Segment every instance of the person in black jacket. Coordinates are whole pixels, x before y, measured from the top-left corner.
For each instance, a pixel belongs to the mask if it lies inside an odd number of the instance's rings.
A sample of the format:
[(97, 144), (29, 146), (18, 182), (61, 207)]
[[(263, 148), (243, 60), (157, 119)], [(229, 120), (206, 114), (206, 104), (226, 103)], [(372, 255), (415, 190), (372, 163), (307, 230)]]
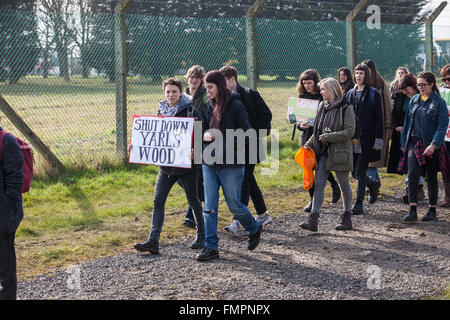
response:
[(226, 87), (226, 81), (224, 75), (219, 71), (214, 70), (207, 73), (205, 80), (205, 85), (210, 103), (213, 108), (211, 119), (207, 122), (211, 125), (204, 135), (205, 144), (203, 152), (203, 163), (202, 167), (204, 180), (205, 204), (204, 210), (205, 232), (205, 248), (202, 253), (197, 256), (197, 261), (206, 261), (219, 257), (218, 245), (219, 239), (217, 234), (218, 216), (219, 188), (221, 187), (229, 210), (249, 234), (248, 250), (254, 250), (259, 244), (263, 226), (254, 219), (248, 208), (241, 201), (241, 192), (244, 175), (246, 158), (246, 150), (245, 139), (239, 139), (238, 135), (251, 129), (246, 109), (236, 94), (231, 93)]
[[(316, 100), (321, 101), (323, 100), (318, 85), (320, 81), (320, 75), (316, 70), (312, 69), (308, 69), (301, 74), (297, 86), (297, 90), (299, 94), (299, 98)], [(292, 140), (294, 139), (296, 129), (302, 131), (301, 141), (300, 146), (302, 147), (309, 139), (313, 134), (313, 125), (310, 125), (307, 121), (298, 125), (294, 125)], [(337, 182), (332, 173), (330, 172), (328, 177), (328, 181), (329, 181), (332, 187), (332, 203), (335, 203), (339, 201), (341, 195), (341, 191)], [(311, 212), (313, 200), (314, 192), (314, 186), (308, 190), (310, 195), (310, 200), (306, 207), (304, 208), (304, 212)]]
[(367, 172), (369, 163), (380, 160), (381, 154), (380, 152), (383, 148), (383, 130), (384, 128), (381, 96), (376, 89), (369, 86), (370, 72), (369, 68), (365, 64), (360, 64), (355, 67), (354, 75), (356, 87), (348, 92), (347, 98), (355, 107), (355, 112), (357, 119), (357, 127), (355, 136), (353, 140), (354, 144), (354, 175), (358, 181), (356, 201), (352, 209), (352, 214), (363, 214), (363, 202), (365, 195), (365, 190), (367, 183)]
[[(15, 300), (17, 291), (17, 274), (15, 248), (14, 244), (16, 231), (23, 217), (23, 210), (21, 188), (23, 181), (23, 173), (22, 168), (24, 160), (18, 143), (15, 137), (10, 134), (6, 134), (3, 139), (2, 143), (0, 166), (0, 300)], [(0, 131), (4, 130), (0, 126)]]
[[(270, 130), (272, 114), (269, 108), (266, 104), (261, 96), (257, 91), (240, 86), (237, 80), (238, 74), (237, 69), (232, 66), (224, 66), (219, 71), (223, 73), (226, 80), (227, 88), (232, 92), (238, 93), (246, 109), (250, 122), (251, 128), (255, 129), (258, 139), (257, 149), (256, 162), (251, 164), (249, 160), (245, 165), (245, 171), (241, 194), (241, 200), (244, 205), (248, 206), (250, 196), (256, 211), (256, 220), (264, 227), (273, 222), (267, 210), (265, 202), (261, 191), (255, 179), (254, 172), (256, 164), (264, 160), (260, 156), (259, 152), (261, 147), (262, 139)], [(237, 220), (233, 220), (231, 224), (225, 227), (226, 231), (231, 233), (233, 236), (237, 236), (240, 228), (240, 224)], [(261, 136), (259, 130), (268, 130)]]
[[(153, 206), (152, 227), (147, 242), (135, 244), (134, 248), (139, 251), (155, 254), (159, 254), (159, 241), (164, 219), (164, 208), (167, 197), (173, 185), (180, 179), (189, 205), (193, 209), (197, 231), (195, 242), (191, 246), (192, 249), (200, 249), (204, 247), (205, 235), (201, 203), (198, 197), (197, 186), (198, 175), (200, 170), (199, 166), (193, 164), (191, 169), (161, 166), (159, 172), (155, 186)], [(161, 101), (158, 115), (174, 117), (187, 117), (190, 112), (197, 120), (201, 119), (201, 115), (197, 110), (192, 107), (190, 97), (183, 95), (181, 81), (175, 78), (169, 78), (163, 82), (163, 87), (166, 99)]]
[[(203, 80), (206, 73), (203, 67), (195, 65), (189, 68), (185, 76), (185, 80), (188, 85), (186, 89), (186, 93), (192, 97), (192, 106), (202, 114), (203, 118), (207, 108), (207, 96), (206, 89), (203, 84)], [(183, 224), (187, 227), (191, 228), (195, 228), (195, 220), (192, 209), (190, 206), (187, 210)], [(203, 202), (204, 200), (203, 185), (203, 179), (201, 170), (199, 170), (198, 185), (198, 193), (200, 201)]]

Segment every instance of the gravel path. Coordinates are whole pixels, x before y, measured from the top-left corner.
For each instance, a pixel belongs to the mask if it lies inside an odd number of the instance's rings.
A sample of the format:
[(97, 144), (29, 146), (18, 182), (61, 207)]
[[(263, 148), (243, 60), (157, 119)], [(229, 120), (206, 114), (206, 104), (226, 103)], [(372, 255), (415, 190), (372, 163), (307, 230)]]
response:
[[(318, 234), (299, 229), (306, 216), (298, 213), (283, 216), (274, 220), (271, 226), (264, 231), (260, 245), (253, 253), (246, 249), (247, 242), (245, 238), (231, 238), (220, 231), (220, 259), (201, 263), (195, 261), (195, 255), (199, 252), (188, 248), (193, 239), (162, 247), (159, 255), (154, 255), (130, 252), (81, 264), (78, 269), (58, 270), (48, 277), (42, 276), (19, 284), (18, 299), (265, 299), (417, 299), (436, 294), (436, 289), (443, 289), (450, 281), (450, 210), (438, 208), (439, 220), (426, 223), (405, 224), (401, 222), (407, 207), (399, 202), (398, 198), (386, 197), (372, 205), (366, 204), (367, 212), (364, 216), (353, 217), (354, 230), (343, 232), (334, 231), (341, 209), (341, 203), (334, 205), (326, 202), (321, 216)], [(419, 209), (419, 218), (427, 210), (423, 204)]]

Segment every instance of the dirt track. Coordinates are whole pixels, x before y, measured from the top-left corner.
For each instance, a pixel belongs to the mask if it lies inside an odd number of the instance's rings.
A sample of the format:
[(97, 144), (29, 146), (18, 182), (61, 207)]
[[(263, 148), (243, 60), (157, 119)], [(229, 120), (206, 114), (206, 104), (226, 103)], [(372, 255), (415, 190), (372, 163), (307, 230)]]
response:
[[(298, 228), (307, 215), (300, 213), (293, 213), (274, 219), (273, 223), (263, 234), (260, 246), (253, 252), (246, 250), (246, 238), (231, 238), (220, 231), (220, 259), (204, 263), (196, 262), (194, 258), (198, 252), (188, 248), (193, 239), (162, 247), (160, 256), (132, 252), (80, 264), (79, 278), (75, 278), (77, 271), (59, 270), (49, 277), (40, 277), (19, 284), (18, 299), (25, 299), (344, 299), (417, 299), (436, 294), (436, 289), (444, 289), (450, 282), (450, 209), (438, 209), (438, 221), (403, 224), (402, 217), (407, 214), (407, 206), (399, 202), (400, 193), (397, 197), (384, 197), (374, 205), (364, 204), (368, 212), (362, 216), (353, 217), (354, 230), (343, 232), (334, 231), (341, 211), (341, 202), (335, 205), (326, 202), (320, 218), (319, 232), (313, 233)], [(426, 210), (425, 204), (418, 209), (420, 218)], [(80, 279), (79, 283), (70, 279)]]

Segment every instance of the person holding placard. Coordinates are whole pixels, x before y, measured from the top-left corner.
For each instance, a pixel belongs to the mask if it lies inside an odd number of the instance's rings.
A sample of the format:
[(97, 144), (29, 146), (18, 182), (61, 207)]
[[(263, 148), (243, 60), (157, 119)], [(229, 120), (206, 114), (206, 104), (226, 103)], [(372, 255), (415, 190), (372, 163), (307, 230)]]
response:
[(408, 172), (408, 189), (410, 205), (410, 211), (408, 215), (404, 217), (404, 221), (410, 222), (417, 221), (417, 202), (419, 179), (420, 173), (425, 172), (425, 175), (428, 189), (429, 207), (428, 212), (422, 217), (422, 221), (428, 221), (436, 219), (436, 208), (438, 197), (438, 187), (437, 174), (439, 170), (439, 161), (438, 148), (443, 145), (449, 122), (447, 105), (440, 95), (439, 90), (436, 85), (436, 79), (433, 73), (429, 72), (421, 72), (417, 78), (417, 84), (420, 94), (415, 95), (412, 99), (405, 120), (401, 135), (401, 145), (402, 151), (406, 152), (406, 160)]
[[(316, 70), (312, 69), (308, 69), (301, 74), (297, 86), (297, 90), (299, 94), (299, 98), (315, 100), (322, 101), (323, 99), (319, 89), (318, 84), (320, 80), (320, 75)], [(294, 125), (294, 131), (292, 137), (294, 139), (296, 129), (302, 131), (301, 142), (300, 146), (302, 146), (309, 140), (313, 133), (313, 124), (308, 122), (304, 122), (298, 125)], [(332, 187), (332, 203), (335, 203), (339, 201), (341, 193), (339, 186), (334, 177), (330, 171), (328, 178), (328, 182), (329, 181)], [(310, 200), (306, 207), (304, 208), (304, 212), (311, 212), (314, 193), (314, 186), (308, 190), (310, 195)]]
[[(169, 193), (173, 185), (180, 179), (189, 205), (193, 209), (197, 231), (195, 242), (191, 246), (192, 249), (200, 249), (204, 247), (205, 234), (204, 227), (204, 222), (201, 203), (198, 197), (197, 186), (198, 175), (200, 168), (192, 163), (192, 168), (179, 168), (175, 167), (161, 166), (159, 171), (154, 190), (153, 211), (151, 232), (147, 241), (143, 243), (138, 243), (133, 247), (140, 252), (148, 252), (155, 254), (159, 254), (159, 241), (164, 219), (164, 207)], [(181, 81), (175, 78), (169, 78), (163, 82), (163, 87), (165, 98), (160, 104), (158, 115), (172, 117), (187, 117), (191, 115), (198, 120), (201, 119), (201, 115), (197, 110), (192, 107), (191, 99), (187, 96), (183, 94)]]
[(333, 78), (327, 78), (319, 82), (320, 91), (325, 101), (320, 103), (313, 129), (313, 134), (303, 147), (308, 150), (313, 149), (315, 153), (317, 161), (317, 165), (315, 181), (315, 190), (313, 200), (312, 211), (306, 222), (301, 224), (301, 228), (316, 232), (318, 229), (318, 223), (319, 213), (323, 203), (324, 197), (324, 191), (327, 179), (331, 170), (335, 171), (342, 192), (344, 212), (336, 229), (337, 230), (348, 230), (352, 229), (351, 213), (352, 199), (352, 192), (349, 181), (349, 173), (353, 168), (353, 147), (352, 138), (355, 132), (356, 121), (353, 107), (342, 94), (342, 90), (337, 80)]
[(219, 71), (215, 70), (207, 73), (205, 79), (205, 86), (207, 90), (210, 104), (214, 109), (208, 122), (210, 125), (203, 138), (208, 143), (204, 146), (203, 155), (203, 163), (202, 167), (204, 180), (205, 204), (204, 211), (205, 231), (206, 237), (204, 250), (195, 258), (199, 261), (205, 261), (218, 258), (219, 254), (218, 248), (219, 238), (217, 234), (218, 218), (219, 190), (221, 186), (229, 210), (249, 234), (248, 249), (253, 250), (258, 246), (263, 228), (261, 224), (257, 222), (248, 209), (241, 201), (241, 192), (245, 169), (246, 147), (243, 139), (238, 139), (237, 135), (242, 134), (251, 128), (248, 115), (245, 107), (236, 95), (227, 90), (225, 76)]
[(354, 145), (354, 170), (353, 174), (358, 181), (356, 201), (352, 209), (352, 213), (356, 215), (364, 214), (363, 205), (367, 180), (367, 172), (369, 163), (380, 160), (380, 152), (383, 148), (383, 129), (384, 131), (381, 95), (375, 88), (370, 87), (370, 70), (365, 64), (360, 64), (355, 67), (354, 75), (356, 87), (348, 92), (347, 97), (349, 101), (355, 108), (355, 112), (357, 119), (357, 125), (353, 141)]

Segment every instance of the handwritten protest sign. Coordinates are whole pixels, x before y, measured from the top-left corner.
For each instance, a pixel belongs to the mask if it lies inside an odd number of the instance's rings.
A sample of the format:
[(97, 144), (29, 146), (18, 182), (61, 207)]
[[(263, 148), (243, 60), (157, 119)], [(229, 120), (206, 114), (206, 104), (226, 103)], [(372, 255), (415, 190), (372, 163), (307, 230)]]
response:
[(443, 88), (439, 88), (441, 96), (446, 102), (448, 110), (449, 120), (449, 126), (446, 134), (445, 141), (446, 141), (450, 142), (450, 89)]
[(289, 99), (287, 117), (289, 122), (291, 116), (292, 117), (295, 116), (295, 123), (309, 122), (312, 126), (313, 125), (319, 104), (318, 100), (307, 99), (301, 98), (295, 98), (291, 97)]
[(191, 154), (194, 124), (194, 118), (173, 117), (153, 116), (144, 116), (134, 115), (132, 123), (131, 144), (129, 163), (148, 164), (159, 166), (165, 166), (185, 168), (191, 168)]

